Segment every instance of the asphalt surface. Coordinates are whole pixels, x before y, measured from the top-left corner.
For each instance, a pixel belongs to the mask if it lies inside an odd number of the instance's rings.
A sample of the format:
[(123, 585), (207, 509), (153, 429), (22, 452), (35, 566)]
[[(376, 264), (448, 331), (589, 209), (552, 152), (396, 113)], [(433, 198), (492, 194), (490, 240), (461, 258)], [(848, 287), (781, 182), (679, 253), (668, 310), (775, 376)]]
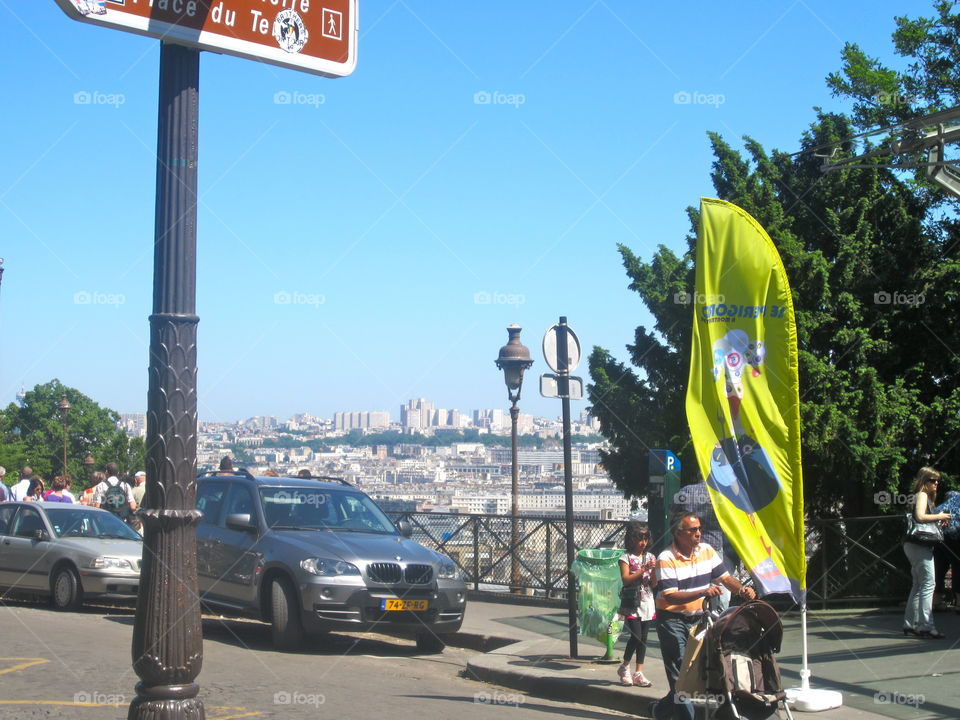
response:
[[(625, 687), (616, 679), (616, 664), (599, 660), (604, 650), (596, 640), (579, 636), (577, 658), (570, 658), (566, 608), (471, 600), (462, 630), (441, 655), (418, 654), (411, 640), (370, 634), (329, 634), (295, 655), (272, 651), (268, 626), (254, 621), (204, 617), (204, 667), (198, 679), (208, 720), (256, 717), (389, 717), (393, 720), (420, 720), (425, 715), (471, 720), (510, 710), (509, 720), (532, 720), (549, 713), (592, 720), (630, 714), (649, 718), (651, 702), (664, 694), (666, 686), (654, 632), (644, 668), (653, 688)], [(124, 718), (137, 680), (130, 667), (131, 608), (90, 607), (76, 613), (56, 613), (42, 603), (14, 602), (0, 605), (0, 719)], [(905, 638), (900, 632), (901, 618), (898, 612), (811, 612), (808, 636), (812, 687), (842, 692), (844, 706), (818, 714), (827, 720), (939, 720), (960, 717), (960, 615), (937, 613), (937, 626), (949, 636), (942, 641)], [(779, 659), (785, 687), (798, 686), (801, 663), (799, 615), (784, 617), (784, 643)]]
[[(283, 653), (272, 650), (269, 627), (260, 622), (203, 616), (204, 660), (198, 680), (207, 720), (232, 720), (244, 718), (386, 718), (400, 720), (455, 717), (459, 720), (490, 720), (496, 716), (513, 720), (541, 720), (547, 714), (594, 720), (610, 718), (608, 711), (567, 702), (540, 698), (504, 687), (475, 682), (463, 676), (465, 665), (477, 651), (451, 646), (441, 654), (419, 654), (412, 640), (366, 633), (357, 635), (332, 633), (310, 641), (303, 652)], [(0, 602), (0, 720), (119, 720), (126, 717), (137, 679), (131, 668), (132, 608), (87, 607), (78, 612), (55, 612), (44, 603)]]

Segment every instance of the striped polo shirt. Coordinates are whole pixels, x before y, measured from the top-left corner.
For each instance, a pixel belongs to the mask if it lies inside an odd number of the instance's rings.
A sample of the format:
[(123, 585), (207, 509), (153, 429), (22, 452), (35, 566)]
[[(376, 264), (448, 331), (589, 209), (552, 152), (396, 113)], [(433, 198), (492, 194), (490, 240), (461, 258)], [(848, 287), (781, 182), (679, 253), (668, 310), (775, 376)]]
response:
[(658, 592), (656, 606), (658, 610), (696, 616), (702, 612), (703, 598), (699, 597), (685, 603), (671, 603), (670, 598), (671, 593), (706, 590), (712, 582), (729, 575), (719, 554), (709, 544), (701, 542), (693, 550), (689, 556), (683, 556), (674, 544), (660, 554), (657, 560)]

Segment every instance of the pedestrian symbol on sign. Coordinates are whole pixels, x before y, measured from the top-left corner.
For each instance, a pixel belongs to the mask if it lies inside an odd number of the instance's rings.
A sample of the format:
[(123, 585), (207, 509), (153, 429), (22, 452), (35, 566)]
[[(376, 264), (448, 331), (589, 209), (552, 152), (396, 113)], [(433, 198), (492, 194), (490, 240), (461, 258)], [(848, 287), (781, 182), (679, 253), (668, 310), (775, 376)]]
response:
[(342, 40), (341, 25), (342, 13), (340, 12), (323, 8), (322, 13), (323, 29), (321, 34), (325, 37), (337, 40)]

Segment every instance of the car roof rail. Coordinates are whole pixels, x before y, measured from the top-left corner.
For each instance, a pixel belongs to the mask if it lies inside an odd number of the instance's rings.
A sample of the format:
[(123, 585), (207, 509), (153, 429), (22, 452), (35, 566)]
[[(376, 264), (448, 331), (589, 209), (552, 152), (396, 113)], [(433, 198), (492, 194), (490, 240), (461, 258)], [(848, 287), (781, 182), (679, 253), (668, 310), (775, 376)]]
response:
[(232, 476), (242, 476), (250, 479), (254, 479), (254, 476), (245, 468), (237, 468), (232, 471), (216, 470), (212, 470), (198, 473), (197, 477)]
[(337, 482), (350, 487), (354, 487), (352, 483), (341, 477), (331, 476), (317, 476), (312, 474), (308, 475), (301, 475), (288, 475), (287, 477), (294, 479), (309, 479), (327, 482)]

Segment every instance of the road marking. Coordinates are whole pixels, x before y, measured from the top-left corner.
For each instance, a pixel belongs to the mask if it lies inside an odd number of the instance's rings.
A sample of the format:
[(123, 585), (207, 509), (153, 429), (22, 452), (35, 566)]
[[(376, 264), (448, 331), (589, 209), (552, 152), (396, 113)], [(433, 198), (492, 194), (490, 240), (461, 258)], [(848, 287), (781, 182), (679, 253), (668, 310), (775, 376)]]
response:
[(19, 657), (0, 657), (0, 664), (2, 664), (6, 661), (25, 661), (4, 669), (0, 670), (0, 675), (24, 669), (32, 666), (51, 662), (47, 659), (43, 658)]

